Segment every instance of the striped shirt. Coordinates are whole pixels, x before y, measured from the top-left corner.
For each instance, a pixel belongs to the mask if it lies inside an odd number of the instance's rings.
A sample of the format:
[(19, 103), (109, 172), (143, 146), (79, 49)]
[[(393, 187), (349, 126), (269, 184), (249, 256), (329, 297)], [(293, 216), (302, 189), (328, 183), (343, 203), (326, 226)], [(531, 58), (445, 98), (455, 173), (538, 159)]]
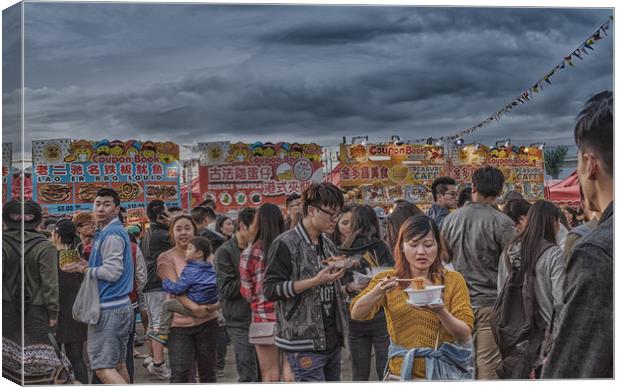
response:
[(253, 317), (252, 318), (254, 322), (275, 322), (276, 318), (274, 306), (273, 302), (267, 300), (263, 291), (263, 282), (266, 270), (266, 265), (264, 255), (263, 241), (259, 241), (247, 247), (242, 253), (240, 257), (239, 270), (241, 283), (240, 292), (243, 297), (250, 302)]

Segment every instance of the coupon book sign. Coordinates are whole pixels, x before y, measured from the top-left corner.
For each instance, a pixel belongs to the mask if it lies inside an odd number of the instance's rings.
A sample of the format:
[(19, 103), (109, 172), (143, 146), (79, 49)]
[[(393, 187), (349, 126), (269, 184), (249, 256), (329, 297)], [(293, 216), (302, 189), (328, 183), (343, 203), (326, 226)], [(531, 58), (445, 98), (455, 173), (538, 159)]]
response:
[(491, 148), (483, 145), (467, 145), (455, 149), (452, 153), (450, 175), (462, 186), (471, 184), (471, 178), (474, 171), (481, 166), (492, 166), (498, 168), (503, 174), (505, 179), (504, 192), (514, 190), (520, 192), (526, 200), (533, 201), (544, 198), (544, 153), (541, 148), (534, 146), (520, 146), (512, 145), (495, 147)]
[(408, 144), (399, 145), (389, 144), (340, 144), (340, 184), (346, 191), (346, 200), (373, 205), (384, 205), (393, 203), (397, 200), (403, 199), (416, 203), (432, 203), (432, 196), (429, 188), (434, 178), (448, 174), (443, 146), (412, 145)]
[(168, 206), (180, 206), (179, 146), (171, 142), (103, 140), (98, 141), (59, 139), (53, 140), (32, 141), (33, 161), (33, 199), (39, 203), (51, 214), (63, 214), (91, 209), (98, 188), (113, 187), (119, 194), (123, 206), (129, 210), (145, 208), (148, 202), (157, 199), (163, 200)]
[(201, 151), (200, 180), (200, 190), (202, 198), (211, 198), (216, 201), (216, 211), (224, 213), (244, 207), (257, 207), (264, 203), (271, 203), (281, 206), (285, 205), (287, 195), (299, 193), (313, 182), (322, 182), (324, 177), (321, 146), (314, 144), (280, 143), (259, 142), (252, 144), (242, 143), (214, 142), (198, 144)]

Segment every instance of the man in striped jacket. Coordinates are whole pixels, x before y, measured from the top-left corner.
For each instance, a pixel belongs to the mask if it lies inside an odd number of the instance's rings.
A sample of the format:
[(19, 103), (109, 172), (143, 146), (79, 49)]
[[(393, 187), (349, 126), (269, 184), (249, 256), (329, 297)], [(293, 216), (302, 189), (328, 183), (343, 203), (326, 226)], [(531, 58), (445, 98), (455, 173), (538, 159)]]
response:
[(332, 242), (322, 234), (334, 232), (340, 211), (344, 203), (343, 195), (337, 187), (329, 183), (311, 185), (302, 195), (303, 219), (292, 229), (287, 231), (274, 240), (267, 254), (267, 267), (263, 288), (266, 298), (272, 301), (277, 301), (276, 312), (277, 322), (275, 342), (286, 354), (295, 378), (295, 382), (310, 381), (340, 381), (341, 349), (347, 328), (345, 297), (338, 280), (344, 275), (344, 269), (336, 269), (333, 264), (325, 265), (321, 262), (336, 254), (336, 249)]

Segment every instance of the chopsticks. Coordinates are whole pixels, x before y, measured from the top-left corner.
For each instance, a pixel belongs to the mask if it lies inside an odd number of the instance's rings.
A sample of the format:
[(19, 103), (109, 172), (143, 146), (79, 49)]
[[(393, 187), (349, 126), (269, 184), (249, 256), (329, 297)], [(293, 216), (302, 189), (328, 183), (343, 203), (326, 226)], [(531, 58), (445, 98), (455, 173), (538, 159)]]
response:
[(387, 281), (390, 280), (394, 280), (398, 282), (411, 282), (414, 280), (412, 279), (396, 279), (392, 278), (388, 279), (389, 278), (385, 278), (383, 279)]

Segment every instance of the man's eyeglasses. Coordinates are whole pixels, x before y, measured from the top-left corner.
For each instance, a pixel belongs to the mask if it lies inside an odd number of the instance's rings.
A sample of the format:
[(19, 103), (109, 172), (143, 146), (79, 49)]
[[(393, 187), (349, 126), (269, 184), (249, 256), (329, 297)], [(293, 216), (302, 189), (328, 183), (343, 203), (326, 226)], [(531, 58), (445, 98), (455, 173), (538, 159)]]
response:
[(339, 217), (340, 216), (340, 212), (332, 212), (324, 209), (317, 206), (311, 206), (326, 214), (330, 216), (330, 220), (333, 220)]
[(458, 192), (446, 192), (442, 194), (446, 196), (456, 197), (458, 196)]

